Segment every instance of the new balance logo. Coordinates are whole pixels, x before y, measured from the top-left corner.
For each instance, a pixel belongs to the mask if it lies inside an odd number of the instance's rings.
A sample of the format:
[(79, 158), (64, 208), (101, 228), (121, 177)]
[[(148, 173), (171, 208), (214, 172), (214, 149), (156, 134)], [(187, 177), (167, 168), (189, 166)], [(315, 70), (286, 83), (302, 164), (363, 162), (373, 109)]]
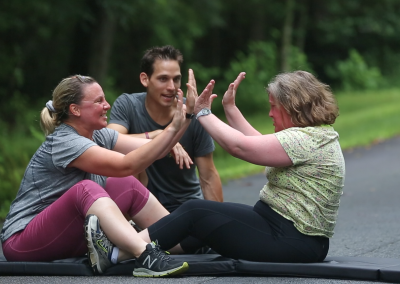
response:
[(145, 265), (146, 261), (148, 263), (147, 265), (149, 269), (151, 268), (153, 264), (157, 261), (157, 258), (155, 258), (152, 262), (149, 254), (145, 259), (142, 264)]
[(106, 249), (102, 240), (97, 240), (97, 244), (103, 251), (107, 253), (107, 249)]

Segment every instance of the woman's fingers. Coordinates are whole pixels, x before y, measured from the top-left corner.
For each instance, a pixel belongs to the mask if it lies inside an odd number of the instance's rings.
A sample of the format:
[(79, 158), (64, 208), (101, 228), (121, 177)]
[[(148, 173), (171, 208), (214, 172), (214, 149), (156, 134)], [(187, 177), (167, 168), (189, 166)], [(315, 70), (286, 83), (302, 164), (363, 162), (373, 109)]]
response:
[(240, 84), (245, 78), (246, 73), (245, 72), (241, 72), (238, 76), (234, 82), (234, 87), (235, 91), (236, 91)]
[(232, 104), (233, 106), (235, 103), (235, 91), (234, 93), (235, 84), (233, 83), (231, 83), (228, 88), (224, 95), (222, 100), (222, 104), (225, 106)]
[(222, 102), (222, 103), (225, 107), (230, 105), (234, 105), (235, 103), (235, 99), (237, 90), (240, 84), (243, 80), (244, 79), (246, 74), (245, 72), (241, 72), (235, 80), (234, 82), (230, 84), (227, 90), (224, 95)]

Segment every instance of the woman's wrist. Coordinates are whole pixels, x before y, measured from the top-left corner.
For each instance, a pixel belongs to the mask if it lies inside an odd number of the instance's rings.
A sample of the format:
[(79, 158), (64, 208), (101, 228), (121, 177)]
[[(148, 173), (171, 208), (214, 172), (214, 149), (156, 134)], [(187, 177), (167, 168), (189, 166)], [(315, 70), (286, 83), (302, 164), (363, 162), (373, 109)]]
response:
[(172, 135), (176, 135), (179, 131), (181, 127), (179, 128), (174, 125), (173, 124), (172, 122), (167, 128), (165, 128), (164, 132), (171, 133)]
[(224, 109), (231, 109), (236, 108), (236, 107), (235, 103), (231, 104), (226, 104), (222, 103)]
[(227, 113), (231, 113), (236, 111), (237, 110), (239, 109), (235, 106), (237, 105), (225, 105), (227, 106), (223, 106), (224, 112)]

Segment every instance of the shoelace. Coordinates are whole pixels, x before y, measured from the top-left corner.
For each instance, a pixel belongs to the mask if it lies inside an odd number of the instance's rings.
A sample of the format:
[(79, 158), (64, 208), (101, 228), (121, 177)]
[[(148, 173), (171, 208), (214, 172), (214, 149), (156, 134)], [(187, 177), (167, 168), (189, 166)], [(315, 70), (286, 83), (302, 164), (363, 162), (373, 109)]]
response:
[(110, 246), (111, 242), (111, 240), (110, 242), (106, 236), (105, 236), (104, 232), (100, 231), (95, 231), (95, 235), (96, 239), (100, 240), (102, 243), (103, 247), (107, 249), (107, 251)]
[(161, 259), (161, 260), (170, 261), (171, 259), (172, 258), (167, 255), (170, 253), (162, 251), (157, 243), (156, 245), (155, 243), (155, 247), (153, 248), (151, 253), (155, 255)]

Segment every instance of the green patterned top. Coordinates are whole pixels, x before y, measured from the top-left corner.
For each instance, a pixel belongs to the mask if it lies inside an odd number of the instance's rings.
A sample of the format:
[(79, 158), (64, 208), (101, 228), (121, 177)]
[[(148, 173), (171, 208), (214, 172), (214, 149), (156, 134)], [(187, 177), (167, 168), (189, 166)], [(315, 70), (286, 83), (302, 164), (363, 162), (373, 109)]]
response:
[(268, 182), (260, 192), (260, 199), (281, 215), (294, 222), (295, 227), (304, 234), (309, 235), (332, 237), (334, 232), (342, 190), (344, 185), (345, 169), (345, 163), (340, 145), (338, 141), (339, 136), (332, 126), (321, 126), (317, 127), (294, 127), (275, 133), (276, 136), (294, 165), (286, 167), (266, 167), (266, 174)]

